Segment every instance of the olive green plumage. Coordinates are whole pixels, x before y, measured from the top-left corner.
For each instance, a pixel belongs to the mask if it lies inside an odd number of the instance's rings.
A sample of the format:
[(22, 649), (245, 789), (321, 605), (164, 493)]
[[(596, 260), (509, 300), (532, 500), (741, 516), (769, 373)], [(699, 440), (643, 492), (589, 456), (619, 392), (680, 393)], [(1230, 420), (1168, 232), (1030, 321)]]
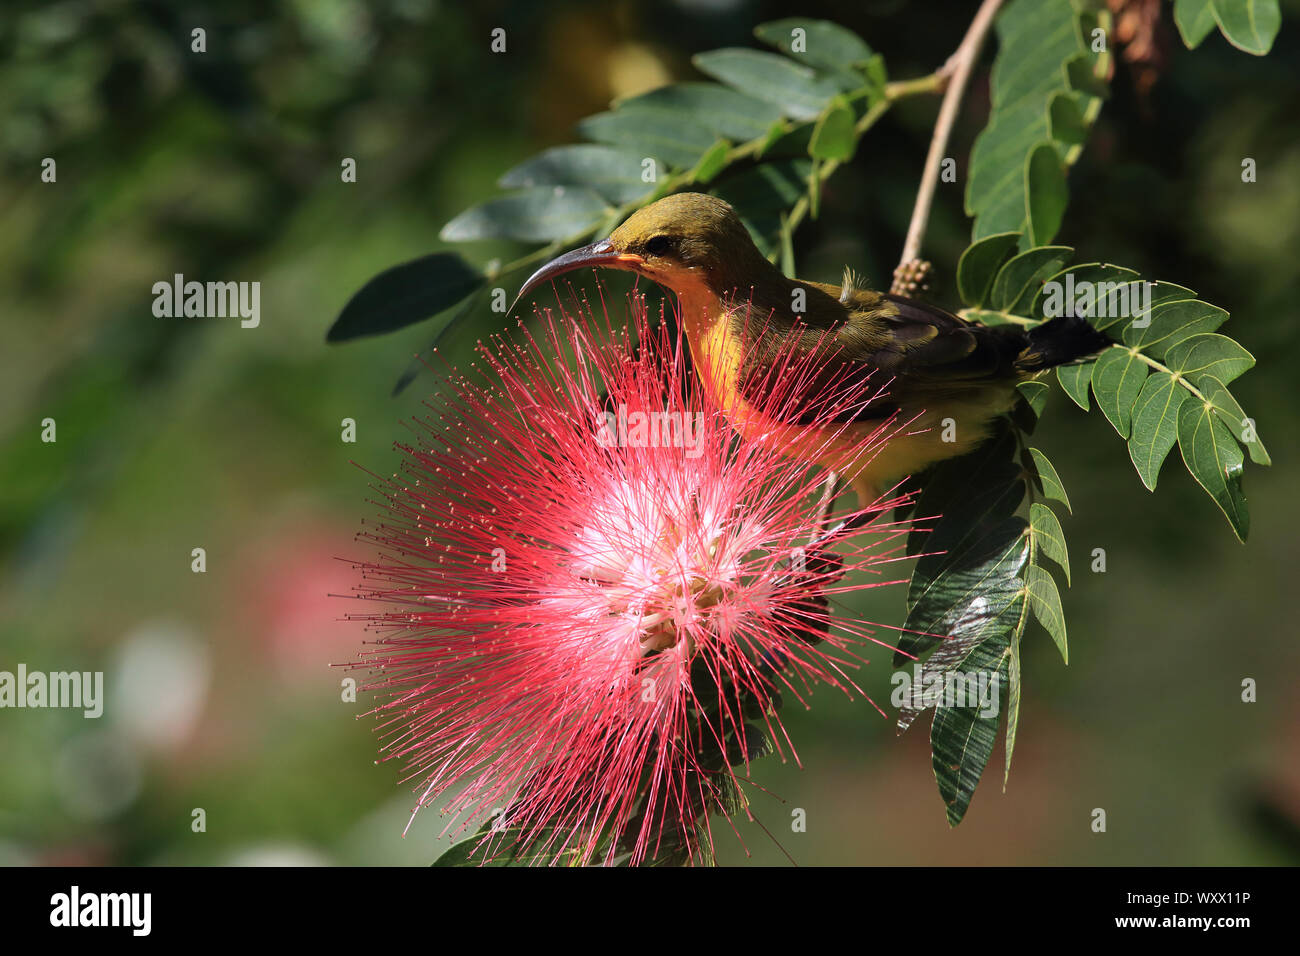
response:
[(730, 204), (705, 194), (686, 193), (669, 196), (635, 214), (610, 237), (621, 250), (643, 257), (649, 265), (664, 260), (699, 272), (712, 292), (731, 306), (731, 323), (748, 345), (739, 385), (755, 388), (793, 333), (802, 336), (805, 348), (821, 353), (826, 379), (840, 381), (874, 371), (873, 380), (889, 389), (863, 411), (862, 417), (883, 417), (898, 409), (923, 408), (992, 387), (1006, 389), (1033, 373), (1089, 355), (1110, 343), (1084, 320), (1051, 321), (1029, 332), (1018, 326), (989, 327), (966, 321), (933, 305), (860, 287), (848, 269), (840, 286), (788, 278), (761, 254)]

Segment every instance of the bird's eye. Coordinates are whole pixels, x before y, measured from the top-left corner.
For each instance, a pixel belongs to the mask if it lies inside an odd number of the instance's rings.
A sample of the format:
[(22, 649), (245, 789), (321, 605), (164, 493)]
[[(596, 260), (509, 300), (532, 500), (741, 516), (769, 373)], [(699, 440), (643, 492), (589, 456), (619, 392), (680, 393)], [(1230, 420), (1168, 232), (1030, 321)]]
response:
[(674, 243), (670, 237), (665, 235), (657, 235), (648, 239), (645, 244), (645, 249), (648, 255), (659, 256), (666, 255), (672, 250)]

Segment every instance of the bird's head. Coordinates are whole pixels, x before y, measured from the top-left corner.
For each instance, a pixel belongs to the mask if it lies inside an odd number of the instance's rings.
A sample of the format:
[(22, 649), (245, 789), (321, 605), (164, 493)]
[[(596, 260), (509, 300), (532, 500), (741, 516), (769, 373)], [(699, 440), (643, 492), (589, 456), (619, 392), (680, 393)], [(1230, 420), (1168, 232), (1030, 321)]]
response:
[(718, 198), (696, 192), (670, 195), (634, 213), (607, 238), (562, 255), (539, 269), (523, 284), (519, 296), (564, 273), (584, 267), (604, 267), (632, 271), (678, 292), (701, 281), (718, 296), (745, 289), (779, 272), (760, 253), (732, 207)]

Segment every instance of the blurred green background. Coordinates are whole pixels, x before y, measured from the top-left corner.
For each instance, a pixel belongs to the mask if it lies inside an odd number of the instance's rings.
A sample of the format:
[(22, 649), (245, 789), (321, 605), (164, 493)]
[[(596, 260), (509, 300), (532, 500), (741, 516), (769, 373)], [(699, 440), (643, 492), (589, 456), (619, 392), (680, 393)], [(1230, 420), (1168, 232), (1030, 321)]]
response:
[[(884, 54), (894, 79), (931, 72), (955, 49), (976, 4), (871, 0), (847, 5), (726, 0), (439, 3), (435, 0), (113, 3), (6, 4), (0, 37), (0, 670), (104, 670), (109, 698), (99, 721), (61, 710), (0, 711), (0, 863), (427, 863), (447, 844), (432, 813), (401, 835), (413, 800), (393, 765), (378, 765), (364, 704), (342, 701), (337, 669), (360, 648), (361, 626), (343, 621), (359, 522), (374, 515), (360, 463), (381, 473), (397, 464), (391, 445), (435, 382), (427, 372), (396, 398), (393, 384), (437, 325), (326, 347), (324, 332), (352, 292), (379, 270), (441, 248), (438, 228), (461, 209), (494, 193), (494, 178), (541, 147), (573, 140), (572, 123), (620, 96), (692, 76), (691, 53), (751, 41), (754, 24), (794, 13), (842, 21)], [(1025, 641), (1025, 698), (1014, 769), (1003, 793), (1000, 744), (964, 824), (950, 831), (929, 765), (926, 722), (901, 738), (873, 708), (826, 691), (784, 715), (804, 765), (757, 764), (756, 814), (800, 864), (1293, 864), (1300, 861), (1300, 663), (1293, 612), (1300, 518), (1293, 468), (1300, 394), (1295, 304), (1300, 293), (1300, 22), (1293, 2), (1272, 55), (1261, 60), (1231, 49), (1216, 32), (1193, 54), (1184, 50), (1162, 5), (1149, 61), (1118, 64), (1110, 100), (1071, 179), (1072, 202), (1059, 238), (1080, 252), (1193, 288), (1234, 315), (1226, 329), (1260, 359), (1234, 390), (1256, 419), (1275, 466), (1246, 473), (1255, 531), (1245, 548), (1178, 462), (1167, 462), (1156, 495), (1144, 491), (1111, 425), (1055, 392), (1037, 435), (1070, 489), (1074, 588), (1063, 594), (1072, 644), (1068, 668), (1041, 632)], [(938, 101), (914, 100), (893, 110), (828, 186), (822, 217), (797, 234), (800, 275), (836, 282), (845, 262), (885, 285), (901, 245)], [(177, 273), (199, 280), (261, 281), (261, 324), (153, 316), (151, 285)], [(953, 267), (968, 237), (959, 184), (941, 184), (925, 250), (936, 266), (936, 301), (954, 306)], [(758, 825), (738, 823), (744, 845), (720, 829), (722, 860), (787, 861)], [(987, 107), (987, 62), (977, 76), (952, 147), (961, 171)], [(902, 623), (903, 589), (894, 586), (855, 611), (886, 624)], [(889, 654), (877, 651), (861, 681), (888, 707)], [(462, 248), (477, 263), (521, 249), (482, 243)], [(341, 158), (357, 159), (358, 182), (340, 183)], [(207, 54), (189, 52), (193, 27), (207, 29)], [(494, 27), (507, 29), (507, 54), (488, 51)], [(1240, 702), (1244, 677), (1258, 680), (1259, 703)], [(57, 183), (40, 182), (42, 158), (57, 159)], [(1242, 158), (1257, 159), (1258, 182), (1241, 183)], [(789, 833), (794, 807), (807, 810), (807, 833)], [(1087, 570), (1095, 547), (1107, 550), (1106, 574)], [(340, 442), (342, 418), (358, 422), (356, 444)], [(207, 549), (207, 573), (191, 572), (192, 548)], [(39, 440), (44, 417), (57, 420), (57, 443)], [(1089, 828), (1096, 807), (1109, 815), (1105, 835)], [(191, 832), (193, 809), (206, 810), (207, 832)]]

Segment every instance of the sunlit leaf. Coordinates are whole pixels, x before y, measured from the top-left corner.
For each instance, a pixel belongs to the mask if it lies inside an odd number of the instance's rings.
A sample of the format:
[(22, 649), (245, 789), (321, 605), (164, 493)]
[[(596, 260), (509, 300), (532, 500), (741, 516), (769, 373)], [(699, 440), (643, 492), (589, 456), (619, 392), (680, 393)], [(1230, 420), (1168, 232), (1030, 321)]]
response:
[(1212, 378), (1223, 384), (1230, 383), (1255, 364), (1255, 358), (1232, 339), (1218, 334), (1198, 334), (1185, 339), (1168, 351), (1164, 361), (1170, 370), (1182, 374), (1195, 385), (1205, 378)]
[(1046, 404), (1048, 392), (1051, 390), (1047, 384), (1039, 380), (1030, 380), (1019, 383), (1017, 387), (1026, 400), (1036, 417), (1041, 414)]
[(1030, 452), (1044, 496), (1048, 499), (1061, 502), (1069, 512), (1071, 508), (1065, 489), (1055, 468), (1045, 454), (1036, 448), (1029, 448)]
[(1104, 263), (1088, 263), (1070, 266), (1049, 277), (1040, 289), (1031, 306), (1028, 314), (1034, 317), (1049, 318), (1071, 315), (1088, 317), (1097, 328), (1104, 329), (1114, 321), (1105, 321), (1112, 311), (1130, 315), (1128, 285), (1138, 278), (1138, 273), (1132, 270)]
[(1078, 364), (1061, 366), (1056, 369), (1057, 378), (1066, 394), (1081, 408), (1085, 411), (1090, 410), (1089, 388), (1092, 371), (1095, 363), (1087, 362)]
[(1046, 246), (1028, 250), (1010, 259), (1000, 270), (994, 280), (990, 296), (990, 305), (995, 309), (1025, 316), (1030, 305), (1047, 278), (1057, 273), (1070, 256), (1073, 250), (1062, 246)]
[(847, 101), (840, 97), (832, 101), (831, 105), (819, 118), (814, 128), (809, 147), (810, 156), (820, 159), (847, 160), (851, 158), (856, 147), (855, 126), (855, 116)]
[(1174, 0), (1174, 19), (1184, 43), (1188, 49), (1195, 49), (1210, 31), (1214, 29), (1216, 22), (1212, 6), (1212, 0)]
[[(1026, 175), (1030, 154), (1045, 142), (1058, 150), (1058, 159), (1072, 159), (1082, 141), (1080, 126), (1085, 120), (1087, 99), (1076, 99), (1067, 119), (1064, 106), (1053, 107), (1059, 96), (1084, 88), (1092, 93), (1105, 91), (1105, 55), (1093, 54), (1084, 43), (1080, 13), (1069, 0), (1011, 0), (996, 18), (998, 51), (990, 82), (992, 105), (988, 123), (978, 137), (972, 150), (965, 199), (966, 211), (974, 218), (973, 239), (1010, 231), (1026, 232), (1022, 247), (1034, 241), (1028, 233), (1031, 213), (1039, 215), (1039, 236), (1055, 231), (1057, 196), (1063, 181), (1057, 174), (1040, 179), (1052, 196), (1042, 199), (1033, 194), (1039, 178)], [(1054, 127), (1068, 138), (1059, 143), (1052, 138)], [(1046, 172), (1046, 162), (1040, 159), (1040, 169)]]
[(1100, 354), (1093, 366), (1091, 384), (1098, 406), (1122, 438), (1128, 439), (1133, 408), (1148, 374), (1148, 366), (1130, 350), (1119, 348), (1108, 348)]
[(1061, 654), (1064, 662), (1068, 664), (1068, 647), (1065, 621), (1058, 588), (1053, 577), (1046, 569), (1031, 563), (1025, 570), (1025, 588), (1030, 607), (1035, 617), (1049, 633)]
[(1244, 542), (1249, 534), (1249, 516), (1242, 488), (1242, 479), (1244, 460), (1239, 446), (1213, 409), (1198, 401), (1189, 399), (1182, 405), (1178, 418), (1178, 441), (1183, 459), (1190, 473), (1215, 501), (1228, 519), (1239, 539)]
[(968, 307), (984, 307), (988, 302), (994, 279), (1001, 268), (1014, 253), (1020, 234), (1011, 232), (986, 237), (969, 245), (960, 257), (957, 268), (957, 285), (962, 300)]
[(1033, 502), (1030, 507), (1030, 525), (1034, 535), (1034, 542), (1044, 555), (1057, 563), (1063, 570), (1068, 584), (1070, 583), (1071, 575), (1068, 552), (1062, 527), (1054, 511), (1048, 506), (1040, 502)]
[(1199, 380), (1198, 386), (1208, 402), (1234, 433), (1238, 441), (1246, 447), (1252, 461), (1265, 466), (1271, 465), (1271, 460), (1259, 437), (1254, 421), (1247, 417), (1241, 406), (1223, 383), (1211, 376), (1206, 375)]
[(1196, 299), (1159, 302), (1153, 305), (1148, 312), (1138, 313), (1132, 322), (1124, 327), (1122, 337), (1125, 344), (1159, 357), (1184, 340), (1201, 333), (1211, 332), (1227, 320), (1228, 314), (1225, 310)]
[(1050, 142), (1044, 141), (1032, 149), (1027, 157), (1025, 170), (1026, 222), (1027, 242), (1033, 246), (1044, 246), (1053, 239), (1060, 226), (1068, 201), (1065, 170), (1061, 157)]
[(1128, 446), (1131, 459), (1144, 485), (1150, 490), (1154, 490), (1162, 463), (1177, 440), (1179, 410), (1188, 393), (1171, 375), (1161, 370), (1148, 375), (1134, 407)]
[(725, 140), (720, 140), (702, 157), (691, 173), (692, 181), (703, 184), (709, 183), (726, 168), (731, 145)]
[(1213, 14), (1225, 38), (1234, 46), (1248, 53), (1261, 56), (1269, 52), (1280, 27), (1281, 17), (1277, 0), (1212, 0)]

